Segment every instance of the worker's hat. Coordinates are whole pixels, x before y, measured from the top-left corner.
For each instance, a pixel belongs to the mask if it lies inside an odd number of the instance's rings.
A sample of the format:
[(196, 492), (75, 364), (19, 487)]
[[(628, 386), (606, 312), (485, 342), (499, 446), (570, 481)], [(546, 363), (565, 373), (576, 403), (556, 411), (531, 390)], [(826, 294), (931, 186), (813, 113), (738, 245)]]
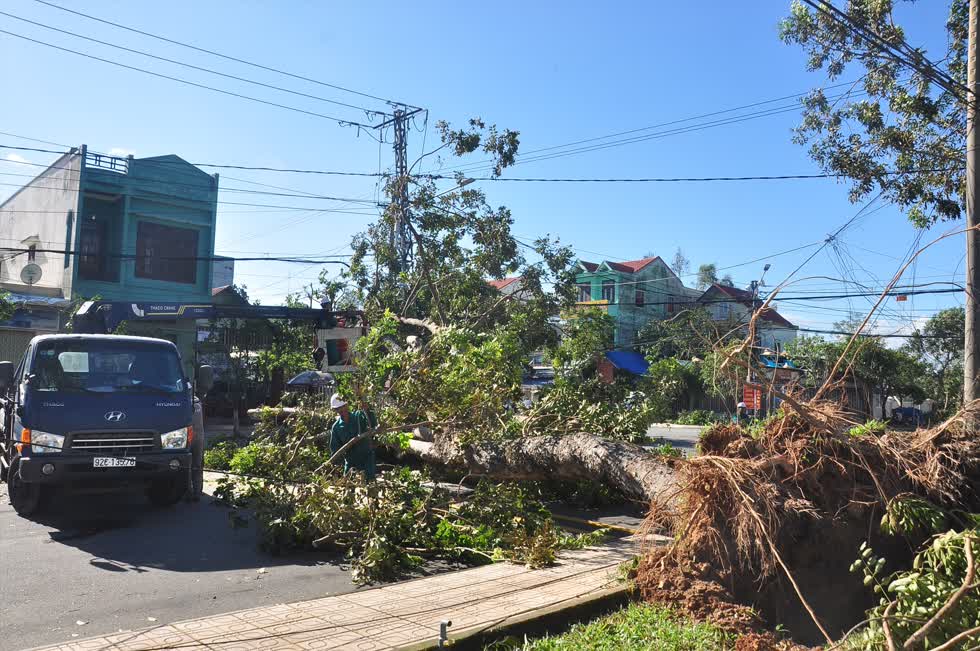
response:
[(336, 393), (331, 396), (330, 405), (331, 409), (337, 409), (346, 405), (347, 404), (341, 397), (339, 393)]

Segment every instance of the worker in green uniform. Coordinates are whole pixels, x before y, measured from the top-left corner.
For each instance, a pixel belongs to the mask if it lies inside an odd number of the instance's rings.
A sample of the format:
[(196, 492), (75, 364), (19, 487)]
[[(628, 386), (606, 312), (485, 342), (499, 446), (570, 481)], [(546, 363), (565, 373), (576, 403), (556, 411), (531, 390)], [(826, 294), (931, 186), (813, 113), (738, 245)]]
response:
[[(337, 418), (331, 429), (330, 444), (331, 455), (335, 453), (347, 442), (377, 426), (375, 415), (363, 403), (360, 409), (351, 412), (347, 404), (336, 392), (331, 398), (331, 407), (337, 414)], [(352, 446), (346, 453), (344, 460), (344, 471), (356, 470), (363, 473), (367, 481), (373, 481), (376, 476), (376, 465), (374, 447), (369, 437)]]

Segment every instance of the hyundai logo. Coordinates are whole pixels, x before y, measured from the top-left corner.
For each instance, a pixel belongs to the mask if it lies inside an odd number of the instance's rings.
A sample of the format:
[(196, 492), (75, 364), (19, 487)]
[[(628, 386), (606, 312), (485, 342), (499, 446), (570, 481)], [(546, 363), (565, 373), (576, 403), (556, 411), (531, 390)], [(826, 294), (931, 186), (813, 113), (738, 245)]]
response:
[(111, 411), (106, 413), (104, 417), (106, 421), (111, 422), (120, 422), (126, 419), (126, 413), (119, 411)]

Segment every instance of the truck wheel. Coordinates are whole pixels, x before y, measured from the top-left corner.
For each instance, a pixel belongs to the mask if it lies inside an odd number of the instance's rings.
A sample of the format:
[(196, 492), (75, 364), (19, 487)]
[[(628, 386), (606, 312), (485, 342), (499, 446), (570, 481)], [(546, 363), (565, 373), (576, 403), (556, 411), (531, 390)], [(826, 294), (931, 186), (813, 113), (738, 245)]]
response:
[(14, 458), (7, 473), (7, 489), (10, 502), (16, 513), (21, 516), (29, 516), (38, 511), (42, 504), (43, 487), (36, 483), (28, 483), (21, 480), (19, 469), (20, 460), (19, 456)]
[(146, 491), (148, 498), (153, 505), (159, 507), (166, 507), (177, 503), (184, 495), (188, 487), (188, 477), (186, 473), (182, 472), (176, 476), (171, 478), (158, 480), (151, 482)]

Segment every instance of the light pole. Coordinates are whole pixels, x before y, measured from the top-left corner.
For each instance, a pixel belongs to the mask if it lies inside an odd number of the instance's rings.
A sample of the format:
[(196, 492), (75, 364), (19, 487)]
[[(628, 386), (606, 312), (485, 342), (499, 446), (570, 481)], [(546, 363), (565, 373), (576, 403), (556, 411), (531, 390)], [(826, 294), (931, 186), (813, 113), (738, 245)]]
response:
[(752, 324), (752, 320), (754, 319), (757, 307), (759, 288), (764, 285), (764, 279), (766, 274), (772, 265), (767, 263), (763, 268), (763, 272), (758, 281), (754, 280), (750, 283), (751, 298), (750, 321), (750, 331), (753, 335), (752, 340), (749, 346), (749, 360), (746, 376), (746, 382), (751, 384), (752, 380), (752, 372), (751, 368), (752, 358), (752, 354), (756, 341)]

